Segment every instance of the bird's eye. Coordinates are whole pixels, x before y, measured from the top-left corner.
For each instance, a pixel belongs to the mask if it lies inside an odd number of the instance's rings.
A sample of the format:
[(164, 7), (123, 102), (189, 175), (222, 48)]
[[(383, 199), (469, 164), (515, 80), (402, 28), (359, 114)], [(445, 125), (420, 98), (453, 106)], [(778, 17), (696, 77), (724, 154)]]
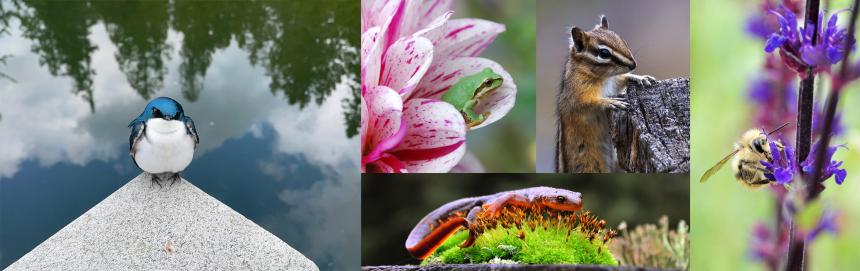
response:
[(599, 49), (598, 52), (597, 56), (600, 58), (605, 59), (609, 59), (611, 55), (610, 51), (609, 50), (604, 48), (605, 49)]
[(556, 199), (557, 202), (562, 203), (566, 201), (566, 198), (563, 196), (557, 196)]
[(163, 115), (157, 108), (153, 108), (153, 118), (162, 118), (163, 116)]

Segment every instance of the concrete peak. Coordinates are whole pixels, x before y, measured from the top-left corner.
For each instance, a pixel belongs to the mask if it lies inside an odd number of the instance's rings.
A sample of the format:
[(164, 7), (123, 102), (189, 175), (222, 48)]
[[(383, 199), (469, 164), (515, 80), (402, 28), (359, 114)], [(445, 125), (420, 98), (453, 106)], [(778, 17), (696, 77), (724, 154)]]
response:
[(168, 182), (161, 187), (151, 182), (149, 174), (141, 174), (76, 219), (7, 268), (6, 270), (319, 270), (315, 264), (283, 241), (182, 178), (171, 186)]

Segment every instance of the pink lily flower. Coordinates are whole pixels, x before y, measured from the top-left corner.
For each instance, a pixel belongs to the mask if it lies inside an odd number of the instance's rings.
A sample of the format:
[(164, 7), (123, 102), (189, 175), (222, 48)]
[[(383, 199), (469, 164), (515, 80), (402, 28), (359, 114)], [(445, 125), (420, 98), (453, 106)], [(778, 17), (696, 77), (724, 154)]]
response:
[(503, 77), (503, 85), (485, 98), (474, 109), (476, 113), (488, 113), (487, 119), (480, 125), (470, 128), (477, 129), (503, 118), (515, 104), (516, 87), (510, 75), (498, 64), (488, 59), (477, 57), (504, 29), (503, 25), (479, 19), (451, 19), (451, 0), (421, 1), (391, 0), (362, 0), (361, 90), (362, 98), (362, 172), (448, 172), (460, 162), (466, 152), (465, 136), (468, 129), (461, 113), (451, 105), (439, 100), (446, 90), (462, 78), (488, 68)]

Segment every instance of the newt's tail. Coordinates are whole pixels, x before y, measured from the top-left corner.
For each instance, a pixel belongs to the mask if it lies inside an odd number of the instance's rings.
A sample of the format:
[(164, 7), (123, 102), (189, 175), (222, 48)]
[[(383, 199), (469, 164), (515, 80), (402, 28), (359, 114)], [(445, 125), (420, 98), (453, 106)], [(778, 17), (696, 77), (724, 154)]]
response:
[(464, 217), (454, 217), (440, 225), (415, 245), (407, 248), (408, 251), (415, 257), (422, 260), (428, 257), (452, 235), (461, 227), (466, 227), (468, 223)]

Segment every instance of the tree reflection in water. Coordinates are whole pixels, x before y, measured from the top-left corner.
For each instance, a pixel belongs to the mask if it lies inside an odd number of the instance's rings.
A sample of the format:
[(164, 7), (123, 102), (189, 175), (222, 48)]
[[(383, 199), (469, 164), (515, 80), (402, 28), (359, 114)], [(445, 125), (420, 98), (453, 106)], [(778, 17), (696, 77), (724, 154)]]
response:
[(343, 100), (346, 133), (350, 138), (357, 134), (360, 117), (359, 83), (357, 74), (359, 66), (358, 48), (359, 2), (350, 0), (326, 1), (212, 1), (202, 2), (178, 1), (135, 1), (131, 2), (85, 1), (54, 2), (43, 0), (14, 0), (14, 10), (3, 13), (20, 19), (23, 36), (33, 42), (32, 51), (39, 55), (40, 64), (46, 66), (52, 75), (70, 77), (73, 81), (72, 92), (87, 101), (94, 113), (93, 78), (96, 72), (91, 65), (91, 56), (97, 48), (88, 38), (91, 27), (98, 23), (104, 23), (111, 42), (117, 47), (115, 58), (131, 87), (145, 100), (152, 98), (163, 88), (167, 68), (165, 64), (174, 48), (166, 42), (169, 28), (183, 35), (182, 42), (178, 46), (181, 62), (179, 69), (183, 97), (190, 101), (197, 101), (205, 88), (204, 79), (215, 52), (227, 48), (233, 40), (248, 53), (250, 64), (263, 67), (270, 78), (269, 90), (273, 93), (283, 93), (288, 103), (302, 108), (312, 101), (320, 105), (332, 92), (338, 84), (346, 84), (350, 89), (350, 96)]

